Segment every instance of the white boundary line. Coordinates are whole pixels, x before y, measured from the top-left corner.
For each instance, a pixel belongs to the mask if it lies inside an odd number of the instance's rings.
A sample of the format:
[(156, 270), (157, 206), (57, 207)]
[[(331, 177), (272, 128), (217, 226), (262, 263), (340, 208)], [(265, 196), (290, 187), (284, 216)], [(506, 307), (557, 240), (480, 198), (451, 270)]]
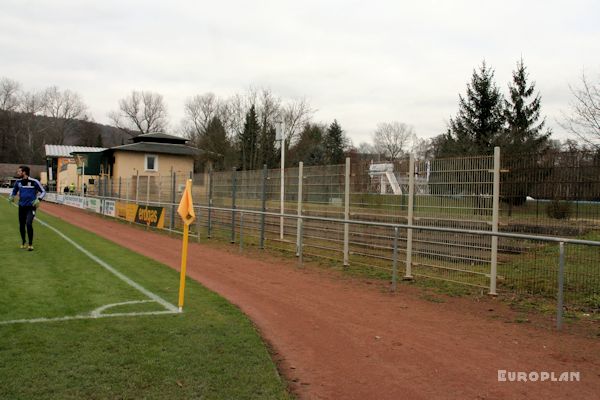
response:
[(30, 323), (53, 322), (75, 320), (92, 319), (107, 318), (112, 317), (133, 316), (156, 315), (171, 314), (175, 314), (179, 312), (174, 312), (167, 310), (163, 311), (135, 312), (128, 313), (124, 313), (102, 314), (97, 316), (87, 315), (79, 315), (62, 317), (52, 318), (41, 318), (27, 319), (4, 321), (0, 321), (0, 325), (5, 325), (23, 323)]
[(57, 229), (45, 222), (37, 218), (38, 222), (52, 230), (87, 256), (123, 281), (136, 289), (151, 299), (160, 304), (168, 310), (175, 313), (179, 312), (177, 307), (151, 292), (129, 278), (115, 269), (107, 263), (90, 252), (75, 242)]
[(104, 305), (92, 311), (90, 314), (93, 317), (100, 317), (104, 315), (103, 312), (104, 311), (111, 308), (123, 305), (135, 304), (148, 303), (155, 302), (152, 300), (135, 300), (133, 301), (129, 301), (111, 304)]
[[(129, 285), (141, 292), (151, 300), (137, 300), (104, 305), (94, 310), (88, 314), (51, 318), (43, 318), (23, 319), (4, 321), (0, 321), (0, 325), (5, 325), (21, 323), (30, 323), (51, 322), (75, 320), (105, 318), (113, 317), (130, 316), (157, 315), (182, 313), (182, 311), (162, 298), (146, 289), (137, 283), (115, 269), (107, 263), (90, 252), (75, 242), (57, 229), (36, 217), (36, 219), (39, 223), (52, 230), (65, 240), (98, 264)], [(110, 308), (121, 305), (144, 303), (155, 302), (160, 304), (167, 310), (161, 311), (119, 313), (103, 314), (102, 312)]]

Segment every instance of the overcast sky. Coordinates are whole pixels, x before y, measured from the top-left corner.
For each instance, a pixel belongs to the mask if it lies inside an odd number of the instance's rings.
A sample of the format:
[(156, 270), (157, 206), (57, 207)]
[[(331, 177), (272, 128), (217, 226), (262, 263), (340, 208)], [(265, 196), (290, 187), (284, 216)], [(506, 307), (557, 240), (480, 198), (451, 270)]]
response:
[(542, 111), (559, 139), (566, 137), (556, 122), (562, 111), (567, 111), (570, 99), (569, 84), (576, 85), (583, 71), (600, 80), (600, 1), (409, 1), (226, 1), (63, 1), (0, 0), (0, 76), (18, 80), (28, 91), (53, 85), (78, 92), (88, 106), (91, 115), (97, 122), (108, 123), (107, 112), (117, 109), (118, 101), (135, 89), (157, 91), (165, 96), (173, 132), (180, 124), (185, 100), (193, 95), (211, 92), (224, 98), (253, 86), (269, 88), (284, 100), (305, 96), (316, 110), (314, 120), (329, 123), (336, 117), (355, 145), (368, 140), (377, 123), (395, 120), (413, 125), (419, 138), (431, 137), (444, 132), (448, 119), (457, 113), (458, 95), (464, 93), (473, 71), (484, 59), (495, 71), (496, 83), (504, 93), (516, 63), (522, 57), (542, 96)]

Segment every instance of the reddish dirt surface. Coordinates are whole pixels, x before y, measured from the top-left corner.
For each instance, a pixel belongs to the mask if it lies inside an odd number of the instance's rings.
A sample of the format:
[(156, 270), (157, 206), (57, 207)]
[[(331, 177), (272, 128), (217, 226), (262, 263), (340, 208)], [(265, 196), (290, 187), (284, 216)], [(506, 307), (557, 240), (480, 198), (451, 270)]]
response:
[[(497, 301), (444, 298), (444, 304), (424, 300), (421, 289), (402, 285), (396, 294), (389, 293), (381, 282), (369, 282), (314, 268), (297, 269), (294, 263), (256, 251), (241, 255), (232, 247), (202, 243), (189, 246), (188, 275), (228, 299), (251, 318), (273, 350), (273, 356), (292, 391), (301, 399), (547, 399), (600, 399), (600, 340), (540, 328), (525, 324), (506, 323), (507, 307)], [(180, 262), (180, 239), (144, 230), (68, 207), (44, 204), (44, 211), (177, 269)], [(580, 372), (580, 382), (498, 382), (498, 370), (519, 371)]]

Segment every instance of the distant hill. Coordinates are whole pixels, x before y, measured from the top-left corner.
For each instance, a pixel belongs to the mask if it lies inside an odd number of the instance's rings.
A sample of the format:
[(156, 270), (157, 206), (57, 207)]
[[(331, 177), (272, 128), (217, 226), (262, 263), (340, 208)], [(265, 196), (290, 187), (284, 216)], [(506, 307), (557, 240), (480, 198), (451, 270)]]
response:
[(127, 143), (134, 134), (130, 135), (115, 127), (84, 120), (64, 121), (49, 117), (0, 110), (0, 163), (35, 164), (45, 164), (44, 148), (45, 144), (111, 147)]
[[(94, 122), (77, 120), (70, 125), (63, 144), (68, 145), (93, 146), (102, 147), (112, 147), (128, 143), (129, 139), (138, 134), (132, 131), (130, 135), (125, 133), (120, 129), (113, 126), (101, 124)], [(97, 139), (100, 134), (101, 140)]]

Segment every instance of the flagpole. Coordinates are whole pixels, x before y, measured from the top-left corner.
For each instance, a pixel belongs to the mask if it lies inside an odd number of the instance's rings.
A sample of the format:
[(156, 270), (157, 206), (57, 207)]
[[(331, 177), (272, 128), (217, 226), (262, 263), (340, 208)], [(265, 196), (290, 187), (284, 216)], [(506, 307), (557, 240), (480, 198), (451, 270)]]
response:
[[(184, 296), (186, 275), (187, 255), (188, 249), (189, 227), (190, 223), (194, 220), (193, 219), (184, 219), (183, 236), (183, 243), (180, 276), (179, 299), (178, 304), (179, 312), (182, 312), (184, 301)], [(192, 180), (188, 179), (186, 183), (186, 188), (181, 201), (180, 208), (185, 202), (186, 208), (191, 207), (191, 213), (189, 209), (184, 213), (186, 217), (190, 214), (195, 217), (193, 210), (193, 205), (191, 201)], [(190, 200), (189, 204), (186, 202), (188, 198)]]
[(178, 308), (179, 306), (179, 312), (183, 312), (182, 311), (184, 300), (185, 282), (186, 276), (186, 271), (187, 257), (188, 247), (189, 225), (184, 223), (184, 229), (183, 244), (181, 264), (180, 280), (179, 297)]

